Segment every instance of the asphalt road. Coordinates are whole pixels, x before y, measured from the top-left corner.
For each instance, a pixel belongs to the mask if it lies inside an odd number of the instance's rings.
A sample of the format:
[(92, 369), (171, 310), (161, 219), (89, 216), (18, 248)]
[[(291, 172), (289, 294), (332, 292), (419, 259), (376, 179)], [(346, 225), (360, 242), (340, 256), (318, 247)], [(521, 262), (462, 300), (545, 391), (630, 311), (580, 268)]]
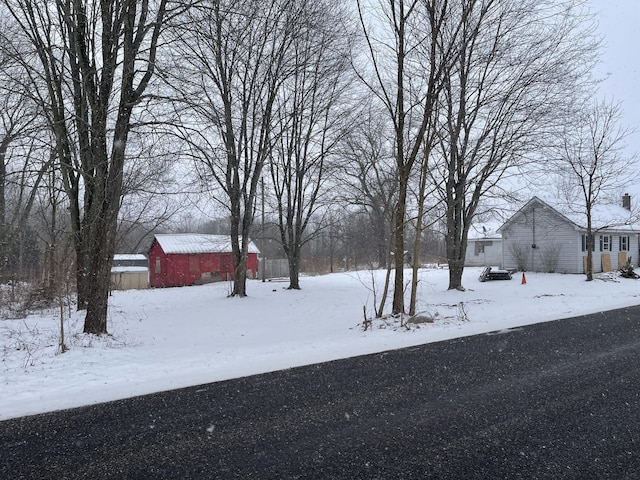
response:
[(282, 479), (298, 478), (355, 479), (640, 479), (640, 306), (610, 312), (466, 338), (146, 396), (111, 403), (0, 422), (0, 480), (8, 479)]

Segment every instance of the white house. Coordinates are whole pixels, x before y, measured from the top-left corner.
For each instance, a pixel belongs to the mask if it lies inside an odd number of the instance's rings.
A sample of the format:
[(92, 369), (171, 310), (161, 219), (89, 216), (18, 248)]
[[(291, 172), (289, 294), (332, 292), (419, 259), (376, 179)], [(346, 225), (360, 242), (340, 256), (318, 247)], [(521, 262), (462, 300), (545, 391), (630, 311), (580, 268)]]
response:
[[(586, 214), (574, 213), (568, 208), (554, 207), (537, 197), (533, 197), (498, 229), (502, 236), (502, 267), (507, 268), (515, 268), (519, 270), (567, 273), (584, 273), (586, 266), (587, 245), (586, 224)], [(622, 205), (602, 206), (594, 207), (592, 212), (593, 256), (593, 272), (614, 271), (631, 257), (633, 263), (637, 265), (639, 250), (638, 235), (640, 227), (632, 217), (630, 209), (630, 196), (624, 195)]]

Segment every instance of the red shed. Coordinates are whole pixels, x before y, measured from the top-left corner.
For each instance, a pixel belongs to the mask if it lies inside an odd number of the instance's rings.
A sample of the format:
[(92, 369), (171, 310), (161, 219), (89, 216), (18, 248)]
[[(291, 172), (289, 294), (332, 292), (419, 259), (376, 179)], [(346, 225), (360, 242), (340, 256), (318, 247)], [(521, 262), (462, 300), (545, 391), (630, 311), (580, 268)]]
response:
[[(230, 279), (234, 279), (234, 272), (230, 237), (222, 235), (196, 234), (156, 234), (149, 251), (148, 257), (149, 263), (149, 278), (151, 287), (164, 287), (183, 286)], [(247, 278), (255, 278), (258, 270), (258, 255), (259, 251), (254, 243), (250, 241), (247, 265)]]

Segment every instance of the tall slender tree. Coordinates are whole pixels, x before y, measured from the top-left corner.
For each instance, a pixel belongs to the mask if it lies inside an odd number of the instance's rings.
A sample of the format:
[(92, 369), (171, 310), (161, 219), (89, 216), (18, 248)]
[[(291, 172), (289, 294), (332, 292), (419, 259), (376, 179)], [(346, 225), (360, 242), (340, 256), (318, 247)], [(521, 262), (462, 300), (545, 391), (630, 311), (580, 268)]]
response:
[(359, 74), (364, 83), (382, 104), (393, 126), (398, 195), (394, 218), (394, 265), (395, 269), (392, 312), (397, 315), (405, 312), (404, 292), (405, 238), (405, 228), (407, 217), (407, 196), (412, 173), (417, 159), (423, 153), (423, 141), (429, 125), (433, 121), (443, 84), (443, 79), (455, 53), (453, 48), (457, 34), (455, 30), (451, 31), (446, 30), (451, 8), (448, 0), (380, 0), (378, 14), (371, 22), (371, 8), (362, 1), (358, 0), (357, 5), (361, 25), (367, 47), (368, 66), (359, 70)]
[(630, 221), (631, 215), (624, 217), (616, 217), (598, 218), (594, 227), (594, 217), (599, 207), (614, 204), (619, 205), (620, 199), (619, 193), (638, 172), (635, 166), (637, 157), (624, 154), (626, 138), (633, 132), (620, 124), (621, 112), (620, 105), (605, 101), (596, 101), (581, 111), (579, 121), (567, 127), (561, 145), (557, 163), (558, 173), (568, 209), (584, 216), (586, 228), (586, 265), (585, 272), (587, 281), (593, 281), (593, 249), (594, 235), (598, 229), (624, 225)]
[(274, 146), (269, 166), (274, 193), (281, 243), (288, 260), (289, 268), (290, 289), (299, 289), (300, 260), (302, 247), (310, 240), (313, 233), (308, 228), (311, 219), (320, 205), (331, 157), (335, 155), (340, 138), (346, 131), (350, 104), (345, 94), (350, 83), (350, 65), (352, 36), (345, 20), (348, 10), (331, 1), (301, 0), (299, 16), (296, 20), (298, 32), (290, 48), (295, 68), (290, 78), (283, 84), (276, 101), (273, 132)]

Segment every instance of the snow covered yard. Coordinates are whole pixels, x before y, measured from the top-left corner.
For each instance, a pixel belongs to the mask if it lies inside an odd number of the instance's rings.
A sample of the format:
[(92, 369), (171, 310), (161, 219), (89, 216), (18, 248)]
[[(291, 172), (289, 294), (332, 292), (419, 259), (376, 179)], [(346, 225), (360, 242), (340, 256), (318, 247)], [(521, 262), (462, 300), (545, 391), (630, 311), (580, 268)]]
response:
[[(514, 327), (616, 308), (640, 304), (640, 281), (621, 278), (613, 273), (586, 283), (584, 275), (526, 274), (527, 283), (522, 285), (520, 272), (510, 281), (478, 282), (481, 268), (467, 268), (464, 277), (465, 292), (447, 291), (448, 271), (441, 269), (420, 270), (419, 311), (435, 321), (404, 328), (395, 319), (376, 320), (370, 330), (363, 332), (363, 305), (370, 316), (373, 311), (371, 272), (353, 272), (302, 278), (302, 291), (286, 291), (287, 283), (251, 281), (248, 285), (249, 298), (227, 298), (229, 283), (218, 283), (191, 287), (114, 292), (110, 302), (109, 336), (98, 338), (82, 334), (82, 316), (75, 314), (65, 321), (66, 343), (70, 348), (65, 354), (58, 354), (59, 312), (33, 315), (21, 320), (0, 320), (0, 420), (18, 416), (83, 405), (231, 378)], [(382, 285), (382, 272), (377, 272), (376, 285)]]

